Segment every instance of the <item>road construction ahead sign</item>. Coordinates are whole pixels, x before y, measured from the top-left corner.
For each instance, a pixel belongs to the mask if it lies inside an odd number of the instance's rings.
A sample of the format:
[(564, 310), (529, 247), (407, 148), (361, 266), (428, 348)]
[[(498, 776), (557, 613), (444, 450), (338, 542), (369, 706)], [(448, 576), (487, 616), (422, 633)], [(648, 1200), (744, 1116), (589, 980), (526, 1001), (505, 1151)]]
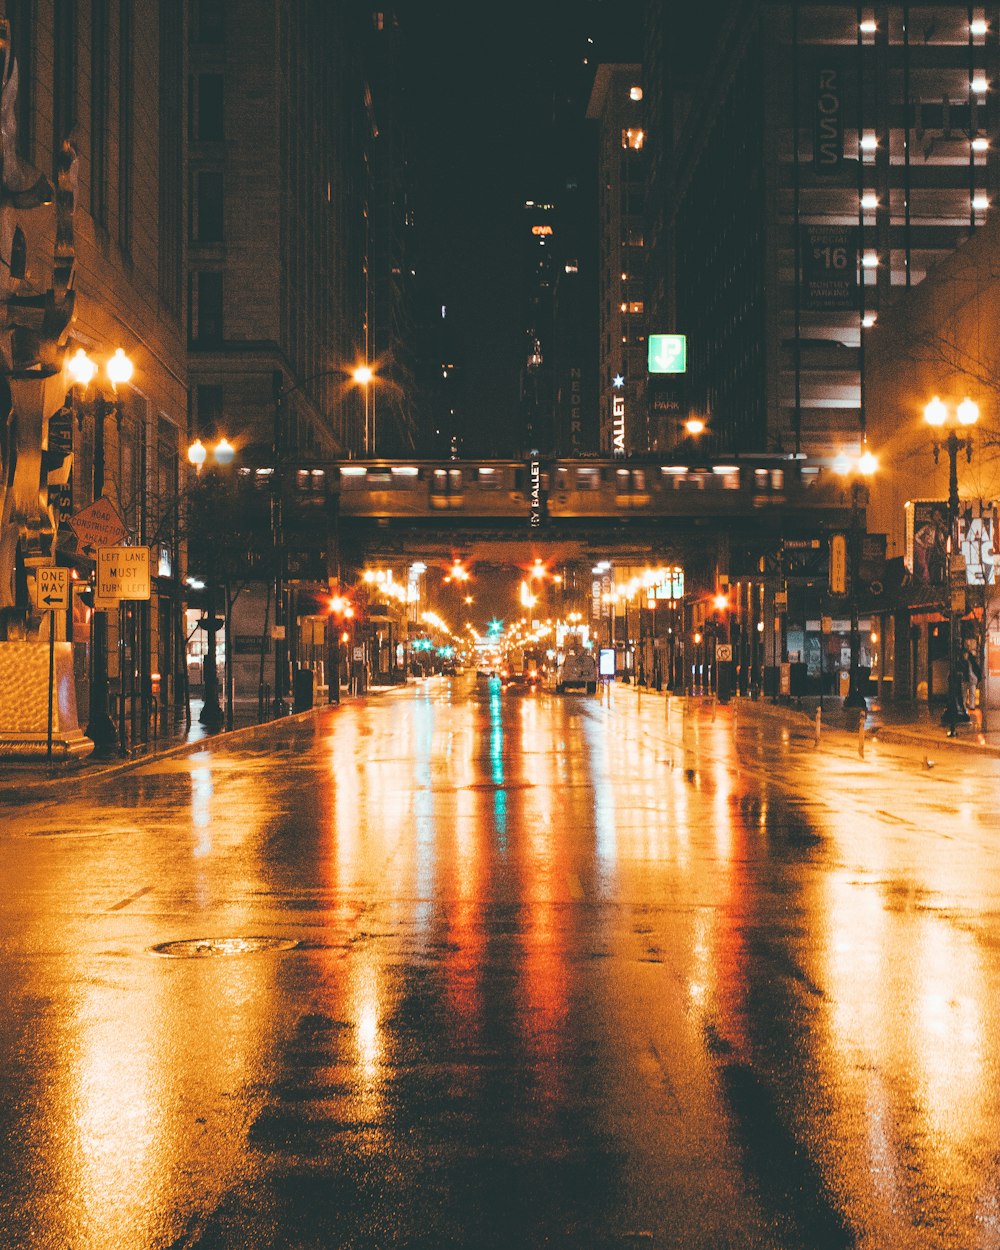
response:
[(104, 495), (70, 518), (70, 525), (76, 535), (79, 552), (93, 560), (99, 547), (121, 543), (127, 532), (125, 524), (115, 505)]
[(97, 578), (94, 600), (149, 600), (151, 595), (150, 552), (146, 547), (111, 546), (97, 548)]
[(43, 611), (53, 611), (69, 609), (70, 604), (70, 589), (69, 568), (50, 566), (35, 569), (35, 607)]

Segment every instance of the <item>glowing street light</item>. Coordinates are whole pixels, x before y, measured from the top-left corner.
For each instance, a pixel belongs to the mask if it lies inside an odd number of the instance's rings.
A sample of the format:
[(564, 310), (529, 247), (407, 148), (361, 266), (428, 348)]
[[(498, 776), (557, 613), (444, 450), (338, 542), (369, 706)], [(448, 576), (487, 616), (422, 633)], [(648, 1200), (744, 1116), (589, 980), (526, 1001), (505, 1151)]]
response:
[(866, 446), (856, 461), (842, 452), (833, 462), (834, 471), (844, 478), (851, 477), (851, 513), (848, 552), (851, 604), (850, 653), (848, 691), (842, 704), (845, 709), (867, 710), (867, 700), (861, 684), (860, 654), (861, 646), (857, 590), (861, 558), (861, 537), (859, 525), (859, 511), (862, 494), (867, 502), (868, 488), (866, 481), (876, 472), (878, 465), (877, 457)]
[[(949, 460), (948, 530), (946, 550), (946, 594), (948, 598), (949, 642), (949, 671), (947, 700), (941, 723), (948, 725), (948, 736), (954, 736), (958, 723), (969, 723), (970, 717), (965, 705), (958, 662), (959, 632), (956, 606), (951, 584), (952, 557), (957, 538), (956, 530), (959, 502), (957, 467), (958, 451), (965, 450), (967, 460), (971, 461), (973, 446), (971, 429), (978, 421), (980, 413), (979, 406), (967, 396), (956, 406), (953, 423), (949, 423), (949, 408), (936, 394), (924, 408), (924, 420), (934, 430), (933, 443), (934, 459), (937, 464), (942, 445), (947, 452)], [(956, 424), (970, 431), (966, 437), (960, 437), (956, 432)], [(942, 440), (937, 432), (945, 426), (949, 426), (946, 438)]]

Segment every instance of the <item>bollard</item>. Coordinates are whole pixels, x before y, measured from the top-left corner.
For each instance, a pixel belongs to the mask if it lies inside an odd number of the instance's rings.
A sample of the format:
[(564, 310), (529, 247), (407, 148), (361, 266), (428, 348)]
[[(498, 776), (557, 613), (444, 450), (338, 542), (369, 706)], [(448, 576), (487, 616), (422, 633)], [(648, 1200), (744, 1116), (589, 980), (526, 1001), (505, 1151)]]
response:
[(860, 758), (864, 759), (865, 737), (865, 714), (862, 712), (859, 718), (858, 731), (858, 750)]
[(815, 744), (818, 748), (821, 738), (822, 714), (821, 709), (818, 705), (816, 709), (815, 718)]
[(637, 696), (637, 712), (641, 711), (641, 686), (637, 683), (635, 688)]

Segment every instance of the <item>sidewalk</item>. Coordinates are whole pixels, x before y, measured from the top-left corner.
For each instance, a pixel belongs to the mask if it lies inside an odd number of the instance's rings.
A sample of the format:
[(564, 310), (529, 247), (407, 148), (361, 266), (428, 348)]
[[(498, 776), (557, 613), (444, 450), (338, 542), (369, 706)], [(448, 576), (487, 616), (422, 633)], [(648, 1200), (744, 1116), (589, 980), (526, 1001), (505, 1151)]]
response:
[[(215, 741), (262, 732), (272, 726), (300, 719), (328, 706), (324, 699), (311, 709), (262, 720), (258, 719), (257, 699), (237, 702), (234, 708), (234, 726), (229, 730), (208, 731), (198, 720), (202, 705), (201, 700), (191, 700), (191, 725), (169, 719), (158, 726), (156, 736), (130, 746), (123, 757), (116, 749), (99, 756), (95, 753), (78, 763), (48, 765), (45, 759), (26, 761), (0, 759), (0, 809), (4, 804), (32, 801), (63, 790), (74, 783), (96, 779), (136, 768), (155, 758), (183, 754)], [(358, 696), (343, 694), (344, 701)]]
[[(975, 721), (957, 727), (955, 737), (949, 737), (945, 726), (941, 724), (941, 708), (928, 709), (926, 705), (915, 706), (883, 705), (869, 698), (865, 722), (866, 734), (881, 741), (910, 744), (933, 749), (950, 748), (1000, 758), (1000, 727), (983, 732)], [(822, 729), (857, 733), (861, 709), (843, 709), (841, 697), (827, 694), (822, 701), (816, 696), (753, 699), (734, 695), (727, 704), (739, 714), (749, 713), (785, 721), (793, 720), (814, 726), (817, 710), (820, 711)], [(1000, 713), (994, 713), (993, 722), (1000, 726)], [(642, 688), (643, 695), (656, 693)]]

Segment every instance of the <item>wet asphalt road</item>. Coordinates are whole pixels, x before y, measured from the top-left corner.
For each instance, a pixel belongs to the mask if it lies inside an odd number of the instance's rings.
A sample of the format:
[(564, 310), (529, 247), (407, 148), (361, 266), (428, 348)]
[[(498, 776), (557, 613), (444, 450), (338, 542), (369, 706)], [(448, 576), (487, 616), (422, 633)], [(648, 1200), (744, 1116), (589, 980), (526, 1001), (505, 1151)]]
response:
[(1000, 1248), (1000, 998), (1000, 762), (944, 751), (929, 770), (917, 750), (825, 737), (823, 745), (770, 719), (616, 690), (612, 701), (499, 691), (468, 678), (430, 681), (70, 790), (45, 803), (0, 807), (0, 1073), (0, 1245), (5, 1250), (254, 1250), (266, 1247), (434, 1250), (659, 1250)]

